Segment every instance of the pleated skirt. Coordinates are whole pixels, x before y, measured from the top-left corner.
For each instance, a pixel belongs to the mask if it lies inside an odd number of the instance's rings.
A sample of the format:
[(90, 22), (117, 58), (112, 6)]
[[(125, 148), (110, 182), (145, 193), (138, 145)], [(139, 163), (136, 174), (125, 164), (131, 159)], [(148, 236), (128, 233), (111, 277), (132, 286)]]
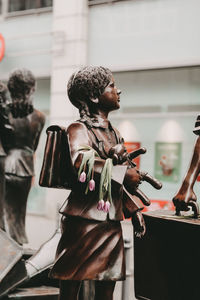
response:
[(56, 278), (62, 280), (109, 280), (116, 281), (125, 279), (125, 264), (123, 240), (120, 221), (106, 221), (102, 222), (84, 219), (79, 217), (67, 216), (62, 219), (62, 235), (58, 245), (55, 263), (50, 273), (50, 277)]

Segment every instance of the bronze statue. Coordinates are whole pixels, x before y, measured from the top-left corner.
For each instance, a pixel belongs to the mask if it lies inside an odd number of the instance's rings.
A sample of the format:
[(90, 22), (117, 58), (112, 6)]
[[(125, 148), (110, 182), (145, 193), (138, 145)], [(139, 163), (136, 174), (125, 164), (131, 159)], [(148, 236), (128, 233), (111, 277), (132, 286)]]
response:
[(37, 148), (39, 138), (45, 122), (45, 117), (41, 112), (33, 108), (32, 100), (32, 96), (35, 90), (36, 81), (33, 75), (29, 70), (21, 69), (13, 72), (10, 76), (8, 82), (8, 88), (11, 96), (12, 102), (10, 105), (9, 121), (13, 129), (11, 138), (6, 141), (5, 149), (7, 153), (5, 164), (6, 190), (4, 207), (7, 226), (9, 235), (20, 244), (26, 243), (27, 239), (25, 231), (25, 220), (27, 200), (31, 185), (32, 178), (34, 175), (34, 154)]
[(176, 215), (180, 215), (181, 210), (182, 211), (188, 211), (190, 206), (191, 207), (194, 213), (194, 217), (197, 218), (199, 213), (199, 208), (197, 203), (197, 199), (196, 195), (193, 190), (193, 187), (195, 183), (200, 172), (200, 114), (197, 118), (193, 132), (197, 135), (198, 135), (194, 148), (192, 158), (187, 172), (180, 188), (176, 194), (173, 198), (173, 202), (176, 208)]
[(9, 123), (8, 117), (7, 114), (7, 110), (8, 90), (6, 86), (3, 82), (0, 82), (0, 228), (5, 231), (4, 212), (4, 206), (5, 186), (5, 173), (4, 168), (6, 153), (4, 149), (4, 144), (7, 138), (7, 140), (8, 140), (11, 134), (12, 129)]
[(142, 206), (138, 196), (146, 206), (150, 204), (149, 199), (137, 188), (143, 179), (148, 181), (158, 189), (162, 185), (146, 173), (140, 173), (132, 161), (133, 157), (145, 152), (145, 149), (140, 149), (129, 156), (124, 146), (124, 141), (117, 129), (112, 126), (108, 119), (109, 113), (120, 108), (120, 96), (121, 92), (116, 86), (111, 71), (103, 67), (85, 67), (72, 75), (68, 83), (68, 95), (72, 104), (79, 109), (80, 119), (70, 125), (67, 129), (56, 126), (50, 126), (47, 130), (48, 137), (45, 152), (44, 160), (40, 178), (40, 185), (44, 186), (55, 187), (71, 188), (71, 192), (65, 205), (61, 208), (62, 220), (62, 235), (57, 250), (56, 261), (50, 273), (51, 277), (60, 279), (60, 300), (77, 299), (81, 280), (95, 280), (95, 300), (101, 299), (112, 299), (116, 280), (125, 280), (124, 248), (120, 221), (123, 220), (123, 212), (126, 217), (132, 217), (135, 232), (138, 237), (145, 234), (145, 226), (141, 212)]

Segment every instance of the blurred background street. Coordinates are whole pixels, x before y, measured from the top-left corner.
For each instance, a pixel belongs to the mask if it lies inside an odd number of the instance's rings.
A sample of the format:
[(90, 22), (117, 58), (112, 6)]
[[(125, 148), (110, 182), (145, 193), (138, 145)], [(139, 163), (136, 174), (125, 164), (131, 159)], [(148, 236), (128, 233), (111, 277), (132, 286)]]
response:
[[(143, 183), (141, 189), (152, 200), (151, 211), (162, 208), (172, 210), (173, 206), (171, 200), (179, 187), (188, 166), (191, 156), (194, 143), (196, 137), (192, 132), (200, 107), (200, 20), (199, 16), (200, 6), (200, 0), (89, 0), (0, 0), (0, 80), (7, 81), (9, 75), (14, 69), (25, 67), (33, 72), (37, 80), (37, 89), (34, 100), (34, 106), (46, 114), (47, 119), (35, 158), (36, 162), (36, 172), (28, 202), (27, 229), (29, 243), (24, 247), (36, 249), (46, 240), (50, 237), (59, 225), (59, 208), (67, 197), (69, 191), (40, 188), (38, 182), (46, 138), (45, 129), (52, 124), (58, 124), (66, 126), (78, 117), (77, 112), (67, 99), (66, 84), (71, 74), (84, 65), (100, 65), (110, 68), (114, 75), (117, 85), (122, 91), (119, 111), (112, 113), (110, 117), (112, 124), (118, 128), (125, 140), (127, 147), (130, 151), (142, 146), (147, 148), (147, 153), (137, 160), (137, 164), (140, 169), (148, 172), (163, 182), (163, 188), (159, 191), (153, 189), (149, 184)], [(131, 250), (127, 250), (130, 263), (127, 268), (131, 278), (129, 287), (130, 291), (125, 300), (133, 299), (133, 238), (131, 221), (123, 221), (124, 238), (130, 241)], [(118, 282), (115, 294), (115, 300), (121, 300), (122, 286)], [(195, 190), (199, 187), (197, 183)]]

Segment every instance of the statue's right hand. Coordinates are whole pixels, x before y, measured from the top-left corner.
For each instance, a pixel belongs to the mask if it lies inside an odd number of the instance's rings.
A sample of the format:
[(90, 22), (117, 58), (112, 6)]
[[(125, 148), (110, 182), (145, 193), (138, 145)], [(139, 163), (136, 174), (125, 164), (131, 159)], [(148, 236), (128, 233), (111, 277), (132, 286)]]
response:
[(197, 217), (199, 212), (199, 210), (197, 202), (197, 197), (192, 188), (189, 188), (181, 192), (181, 188), (178, 192), (173, 198), (172, 200), (174, 205), (176, 209), (176, 215), (180, 215), (180, 212), (183, 211), (189, 211), (189, 210), (191, 206), (194, 213), (194, 217)]

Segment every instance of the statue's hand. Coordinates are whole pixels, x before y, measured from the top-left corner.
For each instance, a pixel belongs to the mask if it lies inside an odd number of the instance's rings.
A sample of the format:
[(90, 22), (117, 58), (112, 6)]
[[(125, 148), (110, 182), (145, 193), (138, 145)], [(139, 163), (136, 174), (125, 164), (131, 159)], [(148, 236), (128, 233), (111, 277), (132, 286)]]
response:
[(180, 215), (180, 212), (183, 211), (187, 211), (191, 208), (188, 207), (191, 207), (194, 213), (194, 217), (197, 218), (199, 213), (199, 207), (198, 207), (196, 194), (194, 192), (192, 188), (187, 188), (189, 189), (185, 189), (184, 191), (180, 189), (176, 195), (174, 196), (172, 200), (174, 205), (175, 205), (176, 211), (176, 215)]
[(135, 236), (140, 238), (143, 237), (146, 231), (146, 227), (144, 219), (142, 214), (140, 210), (136, 211), (132, 217), (132, 223), (134, 228), (134, 232)]
[(127, 151), (124, 145), (122, 144), (118, 144), (110, 148), (109, 152), (108, 154), (111, 159), (112, 157), (113, 163), (114, 165), (121, 164), (125, 162), (126, 160), (127, 162)]
[(134, 194), (135, 192), (135, 191), (141, 182), (142, 178), (142, 177), (139, 171), (136, 167), (131, 168), (127, 169), (124, 181), (124, 185), (126, 189), (127, 189), (129, 193)]

